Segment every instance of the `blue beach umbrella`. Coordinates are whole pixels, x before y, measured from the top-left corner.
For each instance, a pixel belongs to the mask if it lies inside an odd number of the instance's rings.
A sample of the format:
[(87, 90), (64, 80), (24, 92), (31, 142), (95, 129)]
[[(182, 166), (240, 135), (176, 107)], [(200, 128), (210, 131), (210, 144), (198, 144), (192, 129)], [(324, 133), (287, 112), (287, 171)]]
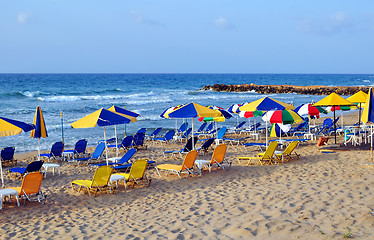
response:
[(125, 124), (130, 122), (130, 119), (125, 117), (121, 115), (103, 108), (100, 109), (70, 124), (74, 128), (89, 128), (97, 126), (105, 128), (104, 129), (104, 138), (106, 153), (106, 161), (108, 165), (108, 156), (107, 147), (106, 136), (105, 127), (108, 126), (121, 124)]
[[(112, 107), (108, 108), (108, 110), (116, 113), (121, 115), (122, 116), (127, 118), (131, 121), (129, 122), (135, 122), (137, 121), (137, 117), (141, 117), (139, 116), (141, 115), (132, 111), (130, 111), (124, 108), (113, 105)], [(116, 152), (117, 157), (119, 153), (119, 152), (117, 140), (117, 133), (116, 124), (115, 127), (115, 138)], [(126, 130), (126, 123), (125, 126), (125, 136), (127, 135)]]
[[(8, 118), (0, 117), (0, 137), (2, 137), (16, 135), (20, 134), (22, 131), (27, 132), (33, 129), (34, 129), (34, 125), (29, 124), (15, 120), (9, 119)], [(0, 166), (1, 182), (3, 188), (5, 186), (4, 181), (1, 158), (0, 159)]]
[[(198, 117), (211, 117), (213, 118), (222, 116), (221, 112), (209, 108), (198, 104), (193, 102), (190, 103), (185, 105), (184, 105), (170, 113), (169, 114), (169, 118), (191, 118), (192, 120), (192, 137), (194, 133), (194, 129), (193, 118)], [(193, 145), (194, 147), (194, 142)]]
[[(361, 121), (364, 123), (374, 123), (374, 108), (373, 103), (374, 105), (374, 100), (373, 91), (371, 87), (369, 90), (369, 91), (365, 104), (365, 106), (361, 117)], [(372, 126), (371, 129), (371, 164), (373, 164), (373, 137)]]
[(40, 138), (44, 138), (48, 137), (47, 131), (43, 115), (40, 107), (39, 105), (36, 109), (36, 110), (33, 122), (35, 129), (31, 131), (31, 133), (30, 137), (34, 138), (38, 138), (38, 160), (40, 160)]

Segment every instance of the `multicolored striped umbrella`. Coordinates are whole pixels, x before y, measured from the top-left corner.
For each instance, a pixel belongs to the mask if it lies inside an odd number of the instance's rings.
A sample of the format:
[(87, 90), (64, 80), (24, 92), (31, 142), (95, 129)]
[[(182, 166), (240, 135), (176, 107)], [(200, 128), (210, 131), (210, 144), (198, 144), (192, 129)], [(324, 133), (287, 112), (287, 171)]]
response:
[(301, 116), (305, 115), (312, 116), (310, 117), (314, 116), (318, 118), (319, 118), (319, 114), (322, 113), (327, 114), (327, 111), (323, 108), (319, 106), (314, 106), (311, 104), (302, 104), (294, 110), (297, 113)]
[(275, 123), (290, 124), (297, 123), (303, 121), (303, 120), (300, 115), (295, 112), (292, 110), (277, 110), (273, 111), (269, 111), (265, 113), (262, 117), (263, 120), (266, 121), (270, 122), (271, 124)]

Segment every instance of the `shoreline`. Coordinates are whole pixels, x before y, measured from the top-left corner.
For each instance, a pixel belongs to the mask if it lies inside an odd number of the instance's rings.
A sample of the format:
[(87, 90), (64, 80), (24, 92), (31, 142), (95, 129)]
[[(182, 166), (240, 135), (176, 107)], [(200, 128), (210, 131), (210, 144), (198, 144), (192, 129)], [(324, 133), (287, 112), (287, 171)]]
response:
[(328, 95), (334, 92), (340, 95), (349, 96), (347, 95), (352, 95), (361, 90), (367, 93), (369, 91), (369, 87), (353, 86), (325, 86), (317, 85), (307, 86), (285, 85), (259, 85), (251, 83), (252, 84), (240, 84), (236, 85), (232, 84), (222, 84), (206, 85), (200, 90), (204, 91), (211, 90), (217, 92), (248, 92), (253, 91), (260, 94), (288, 93), (293, 93), (309, 95)]

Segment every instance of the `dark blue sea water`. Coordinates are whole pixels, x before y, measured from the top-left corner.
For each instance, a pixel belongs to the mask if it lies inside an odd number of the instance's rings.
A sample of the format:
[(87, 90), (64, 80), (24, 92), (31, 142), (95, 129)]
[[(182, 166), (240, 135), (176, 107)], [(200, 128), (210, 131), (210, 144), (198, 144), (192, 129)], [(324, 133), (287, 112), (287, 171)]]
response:
[[(148, 128), (150, 133), (152, 128), (163, 127), (164, 131), (175, 128), (175, 120), (163, 119), (159, 116), (167, 107), (188, 103), (193, 101), (202, 105), (215, 105), (227, 108), (232, 104), (253, 101), (265, 96), (254, 92), (238, 93), (233, 93), (205, 91), (198, 91), (205, 85), (212, 85), (217, 83), (230, 84), (241, 84), (245, 83), (266, 84), (315, 85), (340, 86), (370, 86), (374, 84), (374, 74), (337, 75), (330, 74), (195, 74), (0, 74), (0, 100), (1, 104), (0, 116), (32, 123), (36, 107), (41, 105), (48, 131), (49, 137), (41, 140), (41, 149), (50, 149), (52, 143), (61, 140), (61, 111), (63, 115), (64, 140), (67, 147), (73, 146), (78, 139), (87, 138), (90, 145), (95, 145), (99, 139), (103, 139), (103, 129), (99, 127), (88, 129), (72, 129), (69, 124), (100, 108), (107, 108), (113, 105), (124, 106), (128, 109), (142, 114), (138, 122), (127, 124), (126, 128), (129, 135), (142, 127)], [(37, 140), (29, 137), (29, 133), (23, 133), (19, 135), (0, 138), (0, 147), (15, 146), (17, 152), (37, 150)], [(291, 94), (270, 94), (274, 98), (289, 103), (293, 101), (295, 105), (319, 100), (324, 96), (315, 96)], [(230, 127), (236, 125), (238, 119), (234, 118), (218, 124)], [(114, 136), (114, 127), (107, 127), (107, 135), (110, 137)], [(124, 126), (118, 126), (120, 134), (124, 134)], [(199, 126), (199, 122), (195, 119), (195, 126)]]

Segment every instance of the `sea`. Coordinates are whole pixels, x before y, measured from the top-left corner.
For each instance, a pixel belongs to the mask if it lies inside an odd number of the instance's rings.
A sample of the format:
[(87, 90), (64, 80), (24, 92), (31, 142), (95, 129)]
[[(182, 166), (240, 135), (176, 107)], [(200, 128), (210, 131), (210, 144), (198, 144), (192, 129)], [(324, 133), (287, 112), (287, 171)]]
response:
[[(182, 104), (193, 102), (206, 106), (211, 105), (218, 106), (226, 109), (233, 104), (238, 104), (253, 101), (266, 96), (288, 103), (292, 102), (295, 106), (320, 100), (325, 96), (290, 94), (259, 94), (255, 92), (218, 92), (201, 90), (205, 85), (224, 84), (282, 84), (303, 86), (314, 85), (337, 86), (374, 86), (374, 74), (0, 74), (0, 116), (29, 123), (33, 123), (36, 107), (41, 106), (49, 137), (40, 139), (40, 150), (50, 150), (53, 143), (64, 139), (65, 148), (73, 148), (76, 141), (83, 138), (88, 139), (88, 146), (95, 146), (99, 140), (104, 138), (102, 127), (98, 127), (83, 129), (75, 129), (71, 127), (71, 123), (101, 108), (107, 108), (116, 105), (141, 114), (137, 122), (116, 126), (118, 139), (128, 134), (133, 134), (140, 128), (146, 127), (149, 135), (156, 127), (163, 127), (162, 134), (168, 130), (177, 128), (184, 120), (166, 119), (159, 116), (165, 109)], [(18, 153), (38, 150), (38, 140), (30, 137), (30, 131), (19, 135), (0, 138), (0, 148), (14, 146)], [(239, 121), (248, 121), (238, 118), (234, 113), (234, 117), (218, 124), (229, 128), (237, 125)], [(107, 139), (115, 136), (115, 126), (107, 126), (106, 131)], [(198, 120), (194, 119), (195, 130), (201, 124)], [(188, 118), (189, 126), (192, 120)], [(255, 121), (261, 121), (260, 117)]]

